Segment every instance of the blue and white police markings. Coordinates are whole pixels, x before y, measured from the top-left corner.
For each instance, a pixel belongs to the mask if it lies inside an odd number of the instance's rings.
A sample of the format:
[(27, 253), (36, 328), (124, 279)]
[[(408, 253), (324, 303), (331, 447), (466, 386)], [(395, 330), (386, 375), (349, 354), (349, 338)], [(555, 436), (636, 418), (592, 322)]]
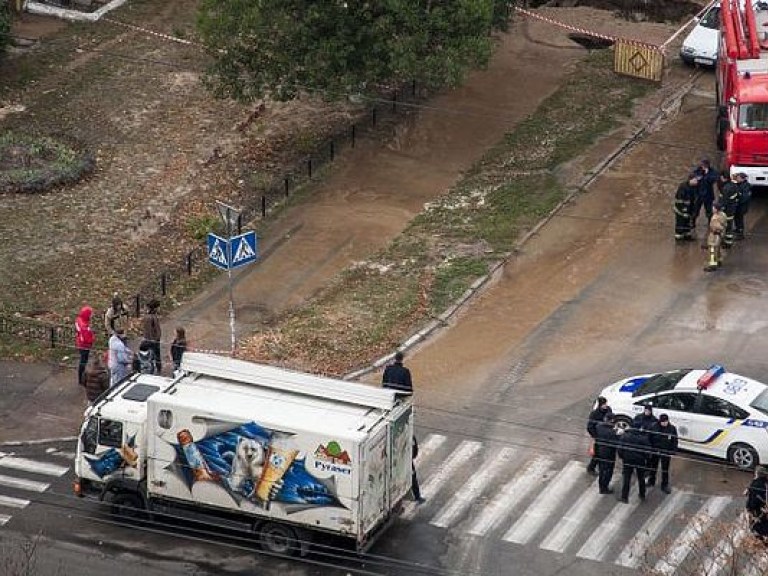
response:
[(254, 261), (258, 258), (256, 233), (252, 230), (243, 234), (230, 238), (232, 249), (232, 258), (231, 267), (236, 268)]
[(228, 241), (212, 233), (209, 233), (207, 238), (208, 258), (210, 263), (222, 269), (226, 270), (229, 268), (228, 255)]

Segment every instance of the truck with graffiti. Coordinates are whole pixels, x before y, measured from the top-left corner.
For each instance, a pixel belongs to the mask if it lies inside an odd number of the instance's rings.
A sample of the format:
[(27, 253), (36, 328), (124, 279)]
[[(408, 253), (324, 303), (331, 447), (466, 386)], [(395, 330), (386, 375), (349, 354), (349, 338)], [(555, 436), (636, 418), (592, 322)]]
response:
[(244, 523), (265, 550), (280, 554), (307, 553), (314, 532), (322, 531), (351, 538), (357, 550), (364, 550), (396, 516), (411, 486), (413, 411), (410, 394), (207, 354), (185, 353), (181, 371), (173, 378), (138, 374), (111, 389), (86, 410), (77, 446), (75, 493), (106, 501), (113, 513), (161, 519), (164, 514), (177, 516), (185, 511)]

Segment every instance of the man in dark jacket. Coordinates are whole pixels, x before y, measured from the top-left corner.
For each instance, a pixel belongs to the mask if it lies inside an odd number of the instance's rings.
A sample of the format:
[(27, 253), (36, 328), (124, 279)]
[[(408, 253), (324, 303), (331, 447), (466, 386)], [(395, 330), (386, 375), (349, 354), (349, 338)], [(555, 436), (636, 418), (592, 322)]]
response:
[(698, 187), (691, 218), (692, 226), (694, 228), (702, 207), (704, 207), (705, 213), (708, 221), (710, 220), (713, 212), (713, 203), (715, 199), (715, 195), (714, 188), (718, 181), (719, 175), (717, 171), (712, 167), (709, 159), (703, 158), (699, 163), (694, 172), (698, 180)]
[(755, 477), (750, 484), (745, 493), (747, 497), (746, 508), (750, 515), (752, 520), (752, 524), (751, 528), (754, 535), (764, 539), (768, 537), (768, 467), (764, 466), (758, 466), (755, 473)]
[(677, 452), (678, 446), (678, 434), (675, 426), (670, 422), (667, 414), (660, 414), (658, 422), (651, 434), (651, 445), (653, 449), (653, 458), (649, 460), (648, 468), (649, 468), (646, 486), (651, 486), (655, 485), (658, 464), (660, 461), (661, 467), (661, 490), (668, 494), (671, 492), (669, 485), (669, 468), (671, 460), (671, 456)]
[(686, 180), (679, 185), (675, 195), (674, 203), (675, 223), (675, 240), (679, 241), (694, 240), (691, 231), (691, 217), (698, 184), (698, 180), (694, 174), (690, 174)]
[(609, 494), (613, 493), (610, 484), (614, 470), (619, 439), (614, 427), (615, 423), (615, 419), (613, 414), (609, 412), (605, 417), (605, 420), (597, 425), (596, 431), (595, 448), (595, 457), (598, 461), (598, 485), (600, 494)]
[(647, 434), (632, 425), (633, 427), (625, 431), (621, 439), (620, 447), (618, 452), (623, 461), (623, 467), (622, 472), (623, 476), (622, 491), (620, 501), (627, 504), (633, 472), (637, 474), (639, 495), (640, 499), (644, 500), (646, 495), (645, 490), (644, 475), (647, 458), (651, 450), (651, 446)]
[[(592, 410), (588, 418), (586, 429), (593, 441), (597, 436), (597, 425), (604, 421), (606, 415), (613, 412), (612, 411), (607, 402), (606, 398), (600, 396), (597, 400), (597, 407)], [(593, 449), (593, 455), (587, 467), (587, 471), (589, 474), (596, 475), (597, 473), (596, 469), (598, 464), (598, 460)]]
[(409, 369), (403, 365), (403, 361), (404, 357), (402, 352), (398, 351), (395, 355), (394, 362), (385, 368), (382, 379), (382, 384), (384, 388), (388, 388), (404, 392), (413, 393), (412, 385), (411, 374)]
[(727, 249), (733, 246), (735, 234), (735, 219), (741, 199), (741, 189), (737, 182), (737, 176), (733, 175), (732, 179), (723, 185), (720, 202), (727, 217), (727, 223), (725, 232), (722, 238), (722, 247)]
[(751, 186), (745, 173), (738, 173), (736, 176), (736, 182), (740, 192), (739, 203), (734, 218), (734, 231), (735, 239), (743, 239), (745, 236), (745, 216), (748, 211), (751, 200), (752, 194)]

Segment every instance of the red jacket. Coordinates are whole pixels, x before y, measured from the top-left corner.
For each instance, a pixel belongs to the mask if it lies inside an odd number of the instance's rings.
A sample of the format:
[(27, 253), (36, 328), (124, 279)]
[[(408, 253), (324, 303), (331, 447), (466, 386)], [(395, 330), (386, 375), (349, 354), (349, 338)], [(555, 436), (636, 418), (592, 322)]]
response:
[(76, 333), (75, 340), (76, 348), (81, 349), (91, 349), (94, 342), (94, 334), (90, 326), (90, 322), (92, 314), (92, 308), (89, 306), (83, 306), (76, 319), (75, 324)]

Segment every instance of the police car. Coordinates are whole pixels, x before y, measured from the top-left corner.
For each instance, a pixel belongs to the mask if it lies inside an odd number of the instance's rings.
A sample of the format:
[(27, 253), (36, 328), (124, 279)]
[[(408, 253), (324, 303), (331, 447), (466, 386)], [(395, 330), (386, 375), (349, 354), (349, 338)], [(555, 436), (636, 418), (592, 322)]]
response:
[(754, 380), (728, 372), (721, 365), (713, 365), (707, 370), (686, 369), (627, 378), (605, 388), (602, 393), (615, 415), (619, 426), (627, 427), (635, 416), (641, 413), (645, 405), (650, 404), (656, 416), (665, 412), (678, 430), (680, 449), (725, 459), (740, 469), (749, 470), (761, 463), (768, 464), (768, 386)]

